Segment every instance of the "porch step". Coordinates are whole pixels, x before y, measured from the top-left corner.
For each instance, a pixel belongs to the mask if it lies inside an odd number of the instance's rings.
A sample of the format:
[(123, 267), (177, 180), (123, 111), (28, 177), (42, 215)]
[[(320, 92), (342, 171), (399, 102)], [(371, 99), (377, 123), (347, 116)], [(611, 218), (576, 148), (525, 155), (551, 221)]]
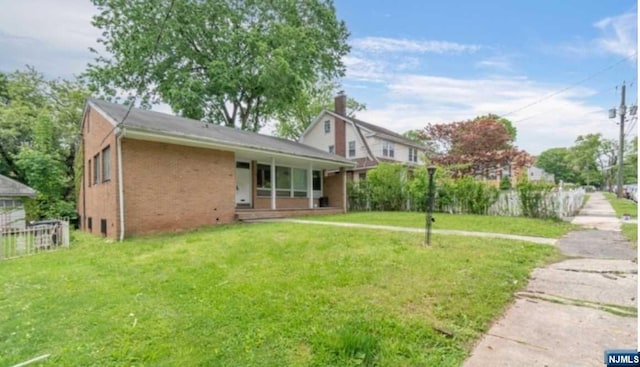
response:
[(245, 209), (237, 208), (235, 216), (236, 220), (241, 221), (247, 221), (265, 219), (274, 219), (301, 216), (313, 215), (334, 214), (339, 214), (343, 212), (340, 208), (327, 207), (322, 208), (306, 209), (299, 209), (295, 208), (289, 209), (267, 210)]
[(236, 210), (236, 220), (242, 221), (246, 221), (262, 219), (272, 219), (283, 218), (286, 216), (281, 213), (277, 211), (272, 211), (270, 210), (266, 211), (262, 211), (246, 210), (248, 211), (240, 210)]

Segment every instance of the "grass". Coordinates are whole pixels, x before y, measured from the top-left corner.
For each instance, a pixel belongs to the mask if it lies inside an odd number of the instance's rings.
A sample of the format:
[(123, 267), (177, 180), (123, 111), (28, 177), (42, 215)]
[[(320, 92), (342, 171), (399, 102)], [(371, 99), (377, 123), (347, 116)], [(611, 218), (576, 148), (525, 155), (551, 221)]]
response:
[[(560, 238), (569, 231), (579, 228), (571, 223), (555, 220), (546, 220), (530, 218), (454, 214), (440, 213), (434, 213), (435, 222), (431, 225), (433, 229), (459, 230), (481, 232), (491, 232), (551, 238)], [(425, 228), (425, 213), (409, 212), (354, 212), (345, 214), (307, 217), (310, 219), (322, 221), (347, 222), (419, 228)]]
[(633, 218), (637, 218), (637, 203), (633, 202), (632, 200), (616, 198), (618, 197), (612, 193), (603, 193), (605, 197), (609, 202), (612, 206), (616, 213), (616, 216), (620, 218), (625, 214), (629, 214)]
[(143, 365), (164, 366), (187, 365), (238, 366), (460, 366), (475, 341), (526, 282), (532, 268), (560, 258), (556, 248), (506, 240), (434, 235), (432, 248), (422, 247), (423, 236), (418, 234), (298, 225), (285, 222), (214, 227), (185, 234), (147, 236), (116, 243), (75, 232), (71, 249), (0, 262), (0, 336), (0, 365), (11, 365), (48, 353), (52, 354), (43, 365)]
[[(624, 214), (628, 214), (632, 218), (637, 218), (638, 211), (637, 210), (637, 203), (627, 199), (619, 199), (615, 193), (606, 193), (605, 191), (604, 196), (612, 206), (618, 218), (621, 218)], [(634, 223), (623, 223), (621, 227), (623, 236), (633, 243), (635, 248), (637, 248), (638, 240), (638, 224)]]
[(629, 240), (634, 246), (634, 248), (637, 248), (638, 240), (638, 224), (632, 223), (623, 223), (621, 228), (623, 236)]

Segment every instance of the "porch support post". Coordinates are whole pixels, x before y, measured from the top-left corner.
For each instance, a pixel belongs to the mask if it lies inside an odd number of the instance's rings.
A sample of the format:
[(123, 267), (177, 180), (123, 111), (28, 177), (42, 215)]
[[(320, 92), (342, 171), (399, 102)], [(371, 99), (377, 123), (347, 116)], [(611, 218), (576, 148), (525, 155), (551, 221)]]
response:
[(276, 210), (276, 172), (275, 157), (272, 157), (270, 169), (271, 173), (271, 210)]
[(308, 167), (307, 180), (307, 189), (309, 201), (308, 200), (309, 209), (313, 209), (313, 198), (314, 200), (313, 193), (313, 166), (311, 162)]
[(343, 166), (342, 168), (341, 166), (340, 171), (342, 187), (342, 207), (343, 213), (347, 213), (347, 183), (346, 170)]

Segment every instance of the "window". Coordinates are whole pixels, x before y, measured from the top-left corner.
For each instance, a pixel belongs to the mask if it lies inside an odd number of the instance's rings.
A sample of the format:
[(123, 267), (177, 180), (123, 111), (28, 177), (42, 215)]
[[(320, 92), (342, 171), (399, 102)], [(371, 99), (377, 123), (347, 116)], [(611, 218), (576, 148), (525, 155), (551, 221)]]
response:
[[(308, 197), (308, 170), (301, 168), (295, 168), (280, 166), (276, 166), (276, 177), (275, 181), (276, 187), (276, 197), (294, 197), (301, 198)], [(257, 196), (271, 196), (270, 165), (259, 164), (257, 168)], [(321, 191), (321, 171), (313, 171), (312, 176), (313, 191)]]
[(411, 162), (417, 162), (418, 160), (418, 152), (417, 148), (409, 148), (409, 156), (408, 160)]
[(333, 153), (331, 154), (335, 153), (335, 149), (334, 145), (330, 145), (328, 148), (329, 153)]
[(102, 150), (102, 180), (103, 182), (111, 180), (110, 179), (110, 147), (108, 146)]
[(349, 141), (348, 144), (348, 156), (350, 157), (354, 157), (356, 153), (356, 142), (354, 141)]
[(100, 232), (103, 236), (107, 236), (107, 220), (105, 219), (101, 219), (100, 222)]
[(314, 192), (315, 191), (321, 191), (322, 189), (322, 180), (321, 171), (316, 171), (315, 169), (312, 173), (312, 183)]
[(324, 123), (324, 132), (326, 133), (330, 133), (331, 129), (331, 127), (330, 120), (326, 120)]
[(307, 170), (305, 169), (293, 168), (293, 197), (307, 197)]
[(259, 164), (257, 167), (257, 176), (256, 180), (257, 184), (257, 196), (270, 196), (271, 180), (271, 173), (269, 165)]
[(100, 179), (100, 158), (99, 154), (98, 154), (94, 156), (93, 160), (94, 164), (93, 177), (93, 182), (94, 184), (98, 184)]
[(276, 189), (289, 189), (291, 184), (290, 169), (289, 167), (283, 167), (277, 166), (276, 169)]
[(383, 144), (382, 149), (382, 153), (383, 157), (389, 157), (393, 158), (394, 156), (394, 145), (393, 143), (384, 141)]
[(92, 159), (88, 160), (87, 164), (88, 170), (87, 168), (87, 173), (89, 177), (88, 180), (88, 186), (90, 187), (92, 184)]

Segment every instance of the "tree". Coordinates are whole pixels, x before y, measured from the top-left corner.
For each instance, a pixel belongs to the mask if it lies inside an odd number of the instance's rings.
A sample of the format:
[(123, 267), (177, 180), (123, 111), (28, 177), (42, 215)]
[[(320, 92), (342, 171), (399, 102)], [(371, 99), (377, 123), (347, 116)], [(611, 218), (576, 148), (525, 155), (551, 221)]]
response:
[[(319, 82), (310, 86), (306, 86), (296, 101), (281, 111), (277, 113), (276, 134), (279, 137), (297, 140), (318, 115), (324, 110), (334, 110), (334, 97), (338, 88), (337, 84), (326, 82)], [(356, 118), (356, 112), (366, 110), (366, 105), (348, 97), (347, 100), (347, 117)]]
[(625, 183), (637, 183), (638, 175), (638, 157), (637, 153), (638, 147), (638, 138), (639, 137), (635, 136), (632, 141), (625, 143), (625, 147), (627, 147), (627, 151), (624, 157), (624, 177)]
[(517, 136), (517, 129), (510, 120), (507, 119), (494, 114), (489, 114), (482, 116), (476, 117), (475, 120), (494, 120), (498, 122), (504, 126), (507, 133), (510, 138), (509, 144), (515, 143)]
[[(457, 170), (463, 173), (469, 173), (476, 168), (482, 170), (492, 167), (500, 166), (504, 164), (511, 163), (514, 158), (524, 156), (524, 152), (518, 150), (512, 145), (513, 137), (506, 128), (504, 123), (499, 121), (499, 117), (495, 115), (486, 115), (471, 120), (441, 124), (428, 124), (421, 133), (420, 137), (433, 152), (430, 157), (435, 164), (446, 166), (458, 166)], [(529, 161), (521, 163), (525, 164)]]
[(0, 173), (12, 177), (36, 189), (39, 193), (30, 216), (36, 218), (43, 216), (72, 216), (74, 211), (75, 195), (72, 179), (75, 173), (74, 161), (85, 99), (89, 92), (77, 81), (56, 80), (48, 81), (33, 68), (28, 67), (26, 71), (17, 71), (6, 75), (6, 98), (0, 104)]
[(558, 147), (560, 148), (552, 148), (544, 151), (536, 158), (536, 166), (553, 175), (557, 184), (561, 181), (575, 183), (579, 182), (579, 176), (573, 168), (569, 158), (569, 148)]
[(305, 88), (321, 80), (333, 80), (344, 75), (345, 67), (341, 59), (350, 51), (347, 42), (348, 32), (344, 22), (337, 19), (332, 0), (277, 1), (193, 0), (145, 0), (133, 1), (111, 0), (91, 0), (100, 12), (93, 19), (93, 24), (104, 33), (98, 40), (110, 55), (96, 57), (86, 73), (93, 89), (113, 98), (120, 89), (134, 95), (141, 94), (143, 106), (160, 100), (169, 104), (173, 110), (184, 116), (257, 132), (265, 122), (306, 97)]
[(603, 141), (602, 140), (602, 135), (598, 133), (599, 134), (589, 134), (582, 136), (578, 136), (573, 147), (570, 149), (568, 157), (573, 168), (579, 175), (581, 182), (587, 185), (595, 184), (599, 186), (603, 183), (602, 167), (598, 166), (598, 159), (601, 153)]

